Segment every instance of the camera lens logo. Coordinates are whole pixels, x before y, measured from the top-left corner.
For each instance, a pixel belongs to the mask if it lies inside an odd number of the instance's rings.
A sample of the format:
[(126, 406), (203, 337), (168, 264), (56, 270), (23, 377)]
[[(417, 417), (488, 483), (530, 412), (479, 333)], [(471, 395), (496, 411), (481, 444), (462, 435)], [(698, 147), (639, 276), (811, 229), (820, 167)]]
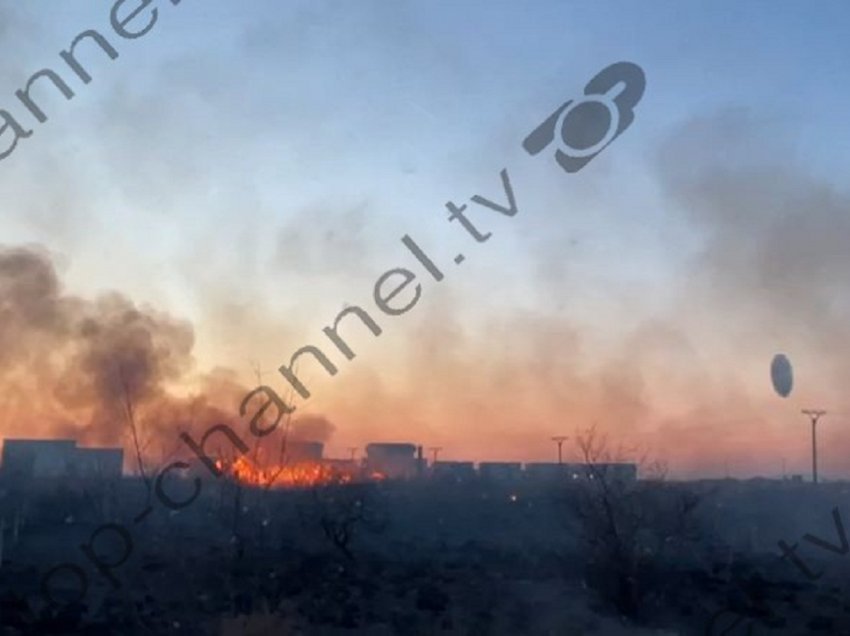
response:
[(523, 140), (523, 147), (530, 155), (535, 155), (555, 141), (555, 159), (566, 172), (573, 173), (578, 171), (630, 126), (634, 119), (633, 109), (643, 96), (646, 84), (644, 72), (638, 65), (628, 62), (619, 62), (606, 67), (586, 84), (582, 98), (565, 102), (530, 134)]

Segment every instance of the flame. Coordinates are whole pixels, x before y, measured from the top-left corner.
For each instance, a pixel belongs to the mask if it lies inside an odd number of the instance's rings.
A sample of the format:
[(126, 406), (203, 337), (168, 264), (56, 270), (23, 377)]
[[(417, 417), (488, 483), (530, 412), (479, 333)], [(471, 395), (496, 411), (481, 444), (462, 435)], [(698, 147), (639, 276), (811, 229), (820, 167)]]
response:
[(355, 479), (356, 473), (354, 469), (344, 469), (315, 461), (305, 461), (261, 467), (245, 456), (241, 456), (232, 462), (217, 460), (216, 465), (220, 471), (246, 486), (269, 488), (303, 488), (324, 485), (349, 483)]

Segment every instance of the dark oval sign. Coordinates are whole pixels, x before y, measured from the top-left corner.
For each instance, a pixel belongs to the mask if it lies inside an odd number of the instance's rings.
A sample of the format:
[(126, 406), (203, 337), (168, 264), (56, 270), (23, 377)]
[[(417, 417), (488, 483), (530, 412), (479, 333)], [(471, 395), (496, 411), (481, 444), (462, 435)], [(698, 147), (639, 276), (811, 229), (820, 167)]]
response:
[(793, 372), (791, 364), (788, 358), (783, 354), (777, 354), (773, 359), (771, 365), (771, 377), (774, 389), (782, 397), (786, 397), (791, 393), (793, 386)]

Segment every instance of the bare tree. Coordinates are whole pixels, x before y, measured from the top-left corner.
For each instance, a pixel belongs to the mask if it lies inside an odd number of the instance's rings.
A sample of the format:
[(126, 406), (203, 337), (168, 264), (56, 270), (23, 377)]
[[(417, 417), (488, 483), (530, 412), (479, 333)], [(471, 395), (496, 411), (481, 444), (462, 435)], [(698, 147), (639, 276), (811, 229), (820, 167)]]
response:
[(122, 365), (119, 362), (117, 370), (118, 378), (121, 385), (123, 406), (130, 431), (137, 462), (137, 468), (146, 490), (146, 504), (150, 504), (153, 494), (152, 479), (149, 473), (144, 456), (149, 440), (143, 442), (137, 421), (134, 399)]
[(638, 617), (642, 600), (651, 589), (654, 575), (668, 557), (697, 537), (694, 512), (700, 501), (697, 495), (682, 488), (665, 484), (666, 466), (660, 462), (648, 462), (645, 453), (638, 458), (637, 465), (648, 478), (643, 480), (630, 479), (615, 464), (623, 460), (623, 451), (611, 452), (606, 436), (600, 434), (594, 425), (576, 436), (576, 443), (584, 461), (586, 474), (576, 493), (573, 503), (583, 531), (583, 539), (588, 549), (588, 578), (591, 585), (622, 614), (631, 617)]
[[(274, 435), (265, 436), (257, 435), (249, 431), (249, 437), (254, 439), (253, 447), (246, 459), (250, 464), (254, 481), (253, 485), (259, 488), (259, 493), (245, 492), (245, 485), (238, 475), (233, 475), (234, 494), (231, 527), (232, 534), (237, 541), (241, 540), (240, 533), (240, 522), (243, 512), (244, 501), (248, 499), (259, 504), (263, 512), (260, 530), (261, 534), (271, 514), (268, 493), (277, 482), (287, 467), (287, 456), (288, 442), (291, 426), (291, 411), (284, 413), (284, 427)], [(264, 453), (263, 443), (271, 442), (277, 437), (281, 438), (277, 453)], [(259, 364), (252, 361), (251, 366), (258, 386), (262, 386), (263, 373)], [(291, 387), (286, 400), (290, 405), (295, 391)], [(233, 455), (227, 464), (232, 467), (236, 459)]]
[[(292, 411), (284, 413), (284, 424), (279, 436), (280, 440), (277, 456), (272, 453), (262, 454), (262, 444), (267, 438), (263, 436), (252, 435), (255, 441), (251, 456), (252, 463), (258, 469), (257, 473), (260, 483), (258, 484), (265, 491), (271, 490), (287, 466), (287, 457), (288, 443), (291, 426)], [(261, 387), (263, 373), (259, 364), (254, 362), (251, 365), (254, 372), (257, 385)], [(286, 397), (286, 403), (291, 405), (294, 394), (294, 390), (291, 386)], [(267, 440), (272, 441), (276, 436), (269, 436)], [(297, 363), (294, 371), (297, 372)]]

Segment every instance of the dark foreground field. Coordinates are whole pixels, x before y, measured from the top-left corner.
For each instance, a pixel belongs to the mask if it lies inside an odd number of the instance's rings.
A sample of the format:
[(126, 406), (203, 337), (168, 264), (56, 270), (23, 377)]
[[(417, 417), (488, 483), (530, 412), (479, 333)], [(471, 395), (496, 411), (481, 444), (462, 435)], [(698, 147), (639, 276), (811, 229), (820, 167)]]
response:
[[(554, 634), (850, 634), (850, 565), (841, 514), (850, 511), (847, 488), (838, 484), (809, 485), (773, 482), (640, 483), (625, 486), (458, 483), (421, 481), (333, 486), (302, 491), (251, 491), (226, 482), (207, 483), (200, 497), (179, 513), (157, 504), (144, 520), (133, 522), (148, 498), (142, 482), (127, 480), (113, 485), (42, 484), (37, 487), (4, 483), (0, 505), (5, 543), (0, 571), (0, 634), (7, 636), (54, 634), (213, 634)], [(781, 560), (780, 540), (796, 552)]]

